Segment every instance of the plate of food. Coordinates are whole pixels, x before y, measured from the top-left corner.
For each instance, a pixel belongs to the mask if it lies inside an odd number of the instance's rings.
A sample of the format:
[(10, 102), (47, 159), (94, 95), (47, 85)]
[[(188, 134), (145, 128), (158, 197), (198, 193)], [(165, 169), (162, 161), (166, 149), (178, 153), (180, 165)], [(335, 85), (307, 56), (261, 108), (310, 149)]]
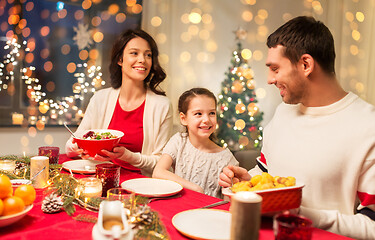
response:
[(111, 163), (107, 161), (104, 162), (102, 161), (89, 160), (81, 159), (79, 160), (73, 160), (65, 162), (62, 165), (63, 168), (68, 171), (72, 171), (73, 173), (86, 174), (95, 174), (96, 170), (96, 165), (104, 163)]
[(195, 239), (208, 239), (223, 240), (230, 239), (230, 232), (231, 216), (230, 212), (222, 210), (210, 209), (192, 209), (194, 210), (189, 210), (178, 213), (172, 218), (172, 223), (175, 228), (184, 235), (190, 238)]
[(285, 210), (297, 208), (300, 206), (302, 198), (302, 189), (304, 186), (304, 184), (298, 181), (293, 177), (282, 177), (276, 176), (274, 177), (269, 174), (264, 172), (260, 175), (256, 175), (249, 181), (243, 181), (236, 183), (230, 188), (223, 188), (222, 191), (223, 195), (229, 198), (237, 192), (242, 191), (252, 191), (258, 194), (262, 197), (262, 214), (269, 213), (277, 212)]
[(78, 146), (79, 147), (87, 151), (88, 154), (93, 157), (97, 154), (101, 154), (101, 150), (105, 149), (106, 150), (110, 151), (117, 146), (121, 139), (124, 135), (124, 133), (120, 131), (108, 129), (93, 129), (81, 131), (74, 133), (75, 137), (73, 137)]
[(25, 216), (26, 216), (29, 211), (33, 208), (33, 204), (26, 206), (24, 210), (20, 212), (11, 215), (5, 216), (0, 216), (0, 227), (4, 227), (14, 223), (21, 219)]
[(165, 197), (177, 194), (179, 192), (183, 189), (182, 185), (176, 182), (170, 180), (151, 178), (135, 178), (137, 179), (132, 179), (125, 181), (121, 183), (121, 187), (136, 194), (141, 195), (147, 197)]

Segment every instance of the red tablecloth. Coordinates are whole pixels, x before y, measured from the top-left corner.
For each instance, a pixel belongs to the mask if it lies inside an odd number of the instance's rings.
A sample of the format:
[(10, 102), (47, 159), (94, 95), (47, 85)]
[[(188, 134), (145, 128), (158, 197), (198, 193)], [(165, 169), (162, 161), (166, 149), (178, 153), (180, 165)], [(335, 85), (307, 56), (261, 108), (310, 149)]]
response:
[[(37, 198), (31, 211), (22, 219), (18, 222), (0, 229), (0, 240), (21, 239), (29, 240), (34, 239), (68, 239), (72, 240), (77, 239), (92, 239), (91, 235), (94, 224), (75, 220), (64, 212), (52, 214), (46, 214), (41, 211), (41, 203), (45, 196), (42, 190), (37, 190)], [(182, 197), (173, 199), (151, 202), (150, 206), (153, 210), (157, 211), (167, 230), (171, 239), (175, 240), (182, 239), (188, 239), (178, 232), (174, 227), (171, 222), (172, 217), (181, 211), (198, 208), (221, 200), (219, 199), (186, 189), (181, 192)], [(272, 227), (272, 219), (268, 218), (263, 218), (259, 239), (274, 239)], [(321, 240), (350, 239), (345, 237), (314, 228), (313, 233), (313, 239), (317, 239)], [(121, 169), (120, 182), (134, 178), (145, 177), (138, 173), (123, 169)], [(81, 214), (88, 214), (97, 217), (97, 213), (89, 211), (76, 207), (77, 210), (74, 216)], [(226, 204), (221, 206), (216, 207), (216, 209), (229, 210), (230, 204)], [(60, 163), (69, 160), (65, 155), (60, 155)], [(83, 175), (75, 175), (77, 178), (84, 177)]]

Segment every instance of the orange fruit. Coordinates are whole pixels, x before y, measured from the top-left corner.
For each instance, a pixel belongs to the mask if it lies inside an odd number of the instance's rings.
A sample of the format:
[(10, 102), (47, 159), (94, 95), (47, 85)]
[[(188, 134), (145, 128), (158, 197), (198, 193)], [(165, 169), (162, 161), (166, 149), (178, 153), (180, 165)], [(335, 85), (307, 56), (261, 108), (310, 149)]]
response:
[(22, 199), (18, 197), (14, 196), (13, 197), (9, 197), (3, 200), (3, 204), (4, 206), (3, 211), (3, 215), (5, 216), (10, 215), (23, 211), (25, 207), (25, 205)]
[(0, 198), (0, 217), (2, 215), (4, 206), (3, 203), (3, 202)]
[(1, 174), (0, 175), (0, 199), (2, 199), (8, 197), (11, 192), (12, 194), (12, 185), (10, 180), (8, 176)]
[(14, 193), (14, 196), (21, 198), (26, 206), (32, 204), (34, 201), (36, 197), (36, 192), (33, 186), (31, 185), (22, 185), (18, 187), (17, 187)]

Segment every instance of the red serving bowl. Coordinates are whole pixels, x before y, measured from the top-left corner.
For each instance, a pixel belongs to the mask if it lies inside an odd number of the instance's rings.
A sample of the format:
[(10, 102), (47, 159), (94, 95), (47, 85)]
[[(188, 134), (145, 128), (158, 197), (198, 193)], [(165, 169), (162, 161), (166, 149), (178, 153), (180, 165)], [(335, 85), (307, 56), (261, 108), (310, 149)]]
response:
[[(304, 186), (304, 184), (297, 182), (295, 186), (288, 187), (267, 189), (265, 190), (253, 191), (262, 197), (262, 203), (261, 210), (262, 214), (272, 215), (274, 213), (295, 208), (299, 208), (301, 204), (302, 196), (302, 189)], [(223, 188), (222, 191), (223, 195), (230, 198), (235, 194), (228, 188)]]
[[(118, 144), (120, 140), (124, 135), (124, 133), (120, 131), (107, 129), (93, 129), (89, 130), (86, 130), (74, 133), (75, 136), (74, 139), (78, 146), (78, 147), (83, 149), (87, 151), (89, 155), (93, 157), (97, 154), (101, 154), (101, 150), (106, 149), (104, 150), (112, 151), (114, 147), (116, 147)], [(93, 139), (87, 140), (89, 139), (83, 139), (83, 137), (88, 131), (92, 131), (96, 133), (100, 133), (109, 132), (113, 135), (117, 137), (115, 138), (107, 139), (103, 139), (99, 140)]]

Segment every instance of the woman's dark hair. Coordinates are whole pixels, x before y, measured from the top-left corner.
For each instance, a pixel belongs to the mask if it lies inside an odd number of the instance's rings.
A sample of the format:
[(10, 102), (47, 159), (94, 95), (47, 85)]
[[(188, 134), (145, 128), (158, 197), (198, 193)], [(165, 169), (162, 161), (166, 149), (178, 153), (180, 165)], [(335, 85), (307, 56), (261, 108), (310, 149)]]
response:
[[(187, 110), (188, 112), (189, 105), (191, 101), (194, 97), (201, 96), (206, 96), (213, 99), (215, 102), (215, 108), (217, 105), (217, 100), (215, 96), (212, 92), (205, 88), (193, 88), (191, 89), (186, 91), (179, 97), (178, 106), (178, 111), (184, 113), (186, 116)], [(213, 132), (210, 136), (210, 139), (213, 140), (215, 139), (215, 136)]]
[(119, 37), (114, 44), (112, 49), (111, 62), (109, 68), (110, 72), (111, 86), (116, 89), (122, 86), (122, 69), (118, 62), (122, 59), (124, 49), (128, 42), (134, 38), (139, 37), (147, 41), (151, 49), (152, 55), (152, 66), (149, 75), (145, 78), (144, 83), (145, 89), (149, 88), (155, 93), (161, 95), (165, 95), (165, 92), (158, 88), (159, 84), (166, 78), (166, 74), (163, 69), (160, 65), (158, 58), (159, 53), (158, 48), (155, 41), (149, 34), (144, 31), (140, 29), (129, 29), (122, 33)]
[(280, 27), (267, 38), (267, 45), (269, 48), (281, 45), (285, 47), (284, 55), (295, 65), (303, 54), (310, 54), (314, 59), (326, 73), (333, 74), (335, 73), (335, 57), (334, 40), (332, 35), (328, 28), (320, 21), (316, 21), (313, 17), (301, 16), (292, 19)]

